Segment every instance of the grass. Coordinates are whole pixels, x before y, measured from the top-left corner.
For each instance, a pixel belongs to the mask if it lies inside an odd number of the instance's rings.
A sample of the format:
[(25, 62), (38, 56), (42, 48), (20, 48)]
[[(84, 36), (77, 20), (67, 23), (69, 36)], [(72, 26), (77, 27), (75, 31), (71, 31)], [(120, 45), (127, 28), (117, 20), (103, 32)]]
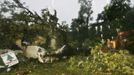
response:
[[(86, 56), (79, 55), (73, 56), (69, 59), (67, 59), (56, 61), (53, 63), (46, 63), (42, 64), (37, 61), (39, 60), (32, 59), (28, 59), (25, 57), (21, 55), (19, 55), (17, 56), (20, 62), (17, 65), (13, 66), (11, 71), (10, 72), (6, 72), (6, 70), (1, 70), (0, 68), (0, 75), (134, 75), (134, 59), (133, 61), (134, 55), (129, 55), (128, 51), (122, 50), (116, 53), (110, 53), (112, 52), (98, 54), (99, 51), (98, 51), (101, 47), (98, 46), (91, 51), (91, 55), (87, 56), (90, 58), (88, 60)], [(82, 60), (82, 63), (79, 67), (78, 65), (79, 61), (80, 63)], [(0, 64), (1, 66), (1, 61)], [(105, 71), (107, 72), (104, 72)]]
[(0, 73), (0, 75), (18, 75), (16, 74), (21, 75), (79, 75), (79, 73), (75, 73), (72, 71), (70, 71), (67, 69), (68, 65), (67, 61), (69, 60), (63, 60), (57, 61), (53, 63), (46, 63), (42, 64), (40, 63), (36, 60), (32, 59), (28, 60), (27, 58), (21, 57), (17, 57), (21, 59), (18, 60), (20, 60), (19, 64), (16, 65), (11, 68), (13, 69), (9, 72), (6, 72), (6, 70), (2, 70), (1, 68)]

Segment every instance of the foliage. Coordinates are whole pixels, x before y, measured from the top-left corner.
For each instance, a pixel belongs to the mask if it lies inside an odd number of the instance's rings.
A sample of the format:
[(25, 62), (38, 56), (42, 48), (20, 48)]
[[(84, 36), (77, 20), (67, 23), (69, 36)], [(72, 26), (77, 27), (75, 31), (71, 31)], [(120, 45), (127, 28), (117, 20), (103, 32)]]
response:
[(72, 41), (75, 40), (76, 42), (76, 39), (78, 43), (75, 45), (78, 47), (82, 47), (83, 42), (90, 36), (88, 36), (89, 34), (89, 29), (88, 29), (90, 24), (91, 23), (89, 23), (92, 17), (91, 16), (91, 15), (93, 12), (91, 8), (92, 6), (92, 2), (91, 4), (92, 0), (78, 0), (78, 1), (80, 4), (80, 9), (78, 14), (78, 18), (73, 19), (72, 22), (71, 27), (72, 33), (73, 35), (71, 36), (73, 36)]
[[(124, 19), (126, 15), (126, 14), (130, 8), (130, 1), (128, 0), (111, 0), (110, 4), (109, 4), (105, 7), (103, 12), (101, 12), (103, 13), (99, 15), (98, 18), (99, 19), (104, 19), (102, 20), (106, 21), (119, 20)], [(113, 13), (114, 13), (114, 14), (113, 15)]]
[[(131, 9), (130, 4), (130, 0), (111, 0), (111, 2), (109, 4), (105, 6), (104, 11), (102, 11), (99, 15), (98, 13), (97, 23), (96, 27), (98, 27), (98, 30), (97, 31), (99, 35), (102, 34), (103, 36), (104, 37), (98, 36), (104, 39), (115, 37), (116, 37), (117, 33), (117, 32), (126, 30), (130, 30), (127, 28), (129, 27), (129, 23), (125, 21), (127, 20), (126, 16), (127, 18), (127, 14), (130, 10)], [(101, 29), (100, 27), (101, 25)]]
[[(58, 23), (57, 13), (56, 10), (54, 10), (54, 14), (51, 14), (47, 8), (42, 10), (40, 16), (37, 12), (33, 11), (32, 11), (26, 7), (24, 3), (20, 3), (22, 2), (19, 0), (14, 0), (10, 1), (6, 0), (7, 1), (0, 1), (0, 34), (0, 43), (4, 43), (0, 45), (0, 48), (8, 48), (13, 45), (15, 41), (18, 36), (20, 37), (18, 38), (29, 42), (32, 44), (35, 40), (34, 39), (39, 36), (41, 36), (48, 41), (45, 43), (41, 45), (46, 48), (50, 48), (51, 44), (52, 44), (51, 40), (56, 40), (56, 45), (55, 43), (56, 48), (62, 45), (68, 41), (64, 41), (65, 36), (66, 38), (66, 33), (67, 33), (66, 29), (68, 29), (68, 27), (67, 25), (65, 26)], [(61, 33), (63, 37), (60, 37)], [(64, 42), (59, 42), (62, 41)]]
[(69, 67), (68, 69), (71, 70), (75, 71), (79, 71), (82, 72), (83, 75), (105, 75), (109, 74), (116, 75), (133, 75), (134, 73), (134, 67), (133, 67), (134, 65), (133, 56), (129, 55), (128, 51), (124, 50), (119, 50), (119, 52), (110, 53), (112, 52), (105, 53), (101, 52), (101, 45), (97, 45), (96, 47), (92, 49), (91, 54), (92, 55), (86, 58), (76, 57), (71, 57), (69, 61), (70, 66)]
[[(131, 28), (133, 28), (133, 21), (130, 19), (134, 19), (132, 18), (133, 10), (130, 10), (130, 2), (127, 0), (111, 0), (111, 3), (107, 5), (102, 13), (98, 15), (98, 17), (96, 25), (94, 24), (91, 25), (90, 21), (92, 20), (92, 16), (91, 16), (93, 12), (92, 9), (92, 0), (78, 0), (78, 1), (80, 5), (80, 9), (78, 13), (78, 17), (72, 20), (71, 27), (69, 27), (69, 25), (65, 23), (59, 24), (58, 21), (57, 14), (56, 10), (54, 10), (54, 14), (51, 14), (48, 8), (44, 9), (41, 10), (41, 14), (36, 13), (38, 12), (32, 11), (26, 7), (24, 3), (20, 3), (22, 2), (19, 0), (9, 0), (11, 1), (5, 0), (4, 2), (0, 1), (0, 41), (1, 39), (0, 43), (4, 43), (0, 45), (0, 48), (9, 48), (15, 41), (18, 36), (21, 38), (19, 39), (23, 39), (31, 43), (32, 43), (36, 40), (33, 39), (36, 38), (38, 36), (42, 36), (46, 41), (45, 43), (40, 46), (42, 46), (46, 48), (55, 49), (59, 48), (60, 46), (64, 44), (68, 44), (72, 46), (73, 47), (86, 48), (90, 46), (94, 46), (97, 43), (101, 41), (101, 39), (105, 39), (110, 38), (113, 36), (116, 37), (117, 31), (117, 29), (127, 30)], [(100, 20), (104, 22), (101, 23), (99, 22)], [(100, 26), (102, 26), (102, 30), (101, 28)], [(55, 43), (55, 44), (53, 43), (54, 41)], [(97, 30), (96, 28), (97, 26)]]
[(134, 21), (132, 21), (134, 18), (134, 7), (130, 9), (131, 10), (127, 12), (126, 17), (126, 24), (128, 25), (124, 26), (129, 30), (134, 29), (134, 25), (133, 27)]

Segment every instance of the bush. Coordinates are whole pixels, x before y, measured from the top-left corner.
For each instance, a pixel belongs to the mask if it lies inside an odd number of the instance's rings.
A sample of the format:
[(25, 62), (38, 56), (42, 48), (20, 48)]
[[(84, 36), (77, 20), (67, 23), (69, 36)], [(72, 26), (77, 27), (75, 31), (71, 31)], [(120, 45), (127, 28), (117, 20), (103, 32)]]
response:
[(97, 46), (91, 50), (91, 55), (87, 57), (81, 57), (79, 56), (75, 57), (71, 57), (69, 61), (68, 60), (69, 66), (69, 68), (67, 69), (78, 72), (82, 72), (82, 75), (105, 75), (109, 74), (112, 75), (110, 74), (114, 75), (112, 74), (117, 75), (134, 75), (134, 67), (133, 67), (134, 65), (133, 56), (129, 54), (130, 53), (126, 50), (120, 50), (117, 52), (112, 53), (110, 52), (105, 53), (101, 52), (101, 47), (103, 46), (99, 45)]

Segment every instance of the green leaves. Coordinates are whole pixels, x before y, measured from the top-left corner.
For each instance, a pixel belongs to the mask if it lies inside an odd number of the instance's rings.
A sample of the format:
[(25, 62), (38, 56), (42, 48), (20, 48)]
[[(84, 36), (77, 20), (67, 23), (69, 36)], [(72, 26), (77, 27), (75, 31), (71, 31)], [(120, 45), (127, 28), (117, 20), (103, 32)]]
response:
[[(81, 57), (72, 57), (69, 61), (70, 65), (69, 69), (74, 71), (79, 70), (81, 72), (83, 73), (81, 74), (88, 75), (94, 75), (99, 74), (104, 75), (108, 73), (117, 75), (119, 74), (123, 74), (123, 75), (125, 74), (132, 75), (134, 74), (134, 70), (133, 66), (134, 61), (130, 61), (133, 60), (133, 56), (132, 56), (127, 52), (129, 51), (123, 50), (119, 50), (119, 51), (117, 54), (116, 52), (114, 53), (109, 52), (105, 53), (101, 52), (101, 47), (102, 47), (101, 45), (97, 45), (96, 47), (91, 50), (91, 54), (88, 58), (87, 56), (88, 59), (85, 59), (85, 57), (79, 58)], [(78, 67), (79, 62), (80, 62), (82, 61), (81, 65), (84, 67), (80, 68), (82, 67)]]

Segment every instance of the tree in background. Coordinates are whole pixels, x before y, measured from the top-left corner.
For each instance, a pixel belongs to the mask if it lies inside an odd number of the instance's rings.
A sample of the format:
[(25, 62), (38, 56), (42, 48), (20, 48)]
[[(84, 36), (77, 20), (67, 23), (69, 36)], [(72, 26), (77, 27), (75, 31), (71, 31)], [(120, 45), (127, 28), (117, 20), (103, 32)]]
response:
[(90, 23), (89, 23), (92, 17), (91, 18), (91, 14), (94, 12), (91, 10), (92, 3), (91, 5), (92, 0), (81, 0), (77, 1), (80, 3), (80, 9), (79, 13), (78, 18), (76, 18), (72, 20), (71, 29), (72, 31), (74, 44), (78, 47), (82, 47), (84, 45), (84, 41), (89, 38), (89, 27)]
[[(125, 28), (128, 30), (134, 29), (134, 24), (133, 26), (134, 22), (133, 20), (134, 18), (134, 8), (133, 6), (130, 10), (130, 11), (127, 12), (126, 17), (126, 21), (125, 25), (126, 23)], [(125, 30), (125, 29), (124, 28), (124, 30)]]
[[(111, 36), (115, 37), (118, 31), (122, 31), (127, 28), (125, 27), (129, 24), (126, 24), (126, 15), (131, 8), (130, 5), (130, 0), (111, 0), (110, 4), (106, 5), (104, 9), (101, 14), (98, 14), (97, 23), (100, 25), (96, 26), (103, 31), (99, 32), (103, 34), (103, 37), (104, 39), (111, 38), (113, 37)], [(101, 28), (99, 27), (102, 26)], [(100, 31), (99, 29), (98, 31)]]
[[(99, 34), (97, 34), (99, 38), (100, 36), (100, 38), (105, 40), (107, 39), (120, 40), (120, 42), (125, 40), (124, 39), (128, 41), (126, 42), (131, 42), (131, 44), (125, 43), (124, 42), (124, 46), (125, 44), (129, 46), (123, 47), (125, 48), (132, 51), (133, 48), (132, 48), (134, 44), (133, 42), (134, 40), (133, 32), (130, 31), (134, 29), (132, 18), (133, 20), (133, 9), (134, 8), (130, 7), (131, 2), (130, 4), (130, 0), (111, 0), (111, 3), (107, 5), (104, 9), (101, 14), (98, 14), (97, 23), (93, 25), (92, 24), (92, 28), (95, 28), (93, 29), (97, 28), (97, 31), (95, 31)], [(122, 32), (123, 33), (128, 31), (130, 33), (128, 34), (120, 36), (124, 38), (122, 39), (121, 39), (116, 35), (119, 34), (119, 32)]]

